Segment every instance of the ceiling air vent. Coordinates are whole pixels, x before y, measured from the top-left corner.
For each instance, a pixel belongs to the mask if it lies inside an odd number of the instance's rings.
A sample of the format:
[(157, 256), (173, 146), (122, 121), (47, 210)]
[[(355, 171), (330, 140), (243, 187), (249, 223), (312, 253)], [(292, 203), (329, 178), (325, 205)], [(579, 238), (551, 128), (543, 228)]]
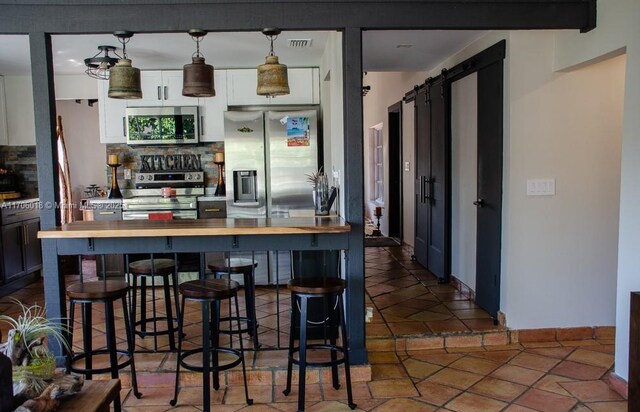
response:
[(312, 39), (289, 39), (289, 43), (288, 47), (291, 48), (307, 48), (311, 47), (312, 41)]

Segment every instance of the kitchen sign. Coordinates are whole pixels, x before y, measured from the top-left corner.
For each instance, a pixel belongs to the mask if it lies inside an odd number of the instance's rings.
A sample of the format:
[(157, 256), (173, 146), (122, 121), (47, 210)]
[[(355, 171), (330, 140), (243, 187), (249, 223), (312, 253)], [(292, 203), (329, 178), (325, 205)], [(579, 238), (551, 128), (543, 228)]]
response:
[(141, 163), (141, 172), (156, 171), (190, 170), (197, 171), (202, 169), (201, 154), (184, 154), (162, 155), (156, 154), (158, 155), (140, 155)]

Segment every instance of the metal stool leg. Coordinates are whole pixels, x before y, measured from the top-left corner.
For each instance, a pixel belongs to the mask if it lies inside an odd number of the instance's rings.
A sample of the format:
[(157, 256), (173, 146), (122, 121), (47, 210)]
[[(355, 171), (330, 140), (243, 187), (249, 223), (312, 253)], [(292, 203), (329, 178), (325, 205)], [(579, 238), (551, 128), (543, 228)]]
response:
[(137, 381), (134, 358), (135, 346), (135, 335), (133, 332), (133, 328), (132, 323), (129, 318), (129, 314), (127, 312), (127, 306), (125, 297), (122, 298), (123, 315), (125, 326), (127, 342), (127, 346), (130, 358), (131, 364), (130, 362), (132, 388), (134, 395), (139, 399), (142, 395), (138, 390)]
[[(253, 270), (244, 272), (245, 305), (246, 315), (250, 323), (248, 326), (249, 334), (252, 337), (254, 350), (258, 350), (260, 346), (258, 341), (257, 324), (257, 317), (255, 307), (255, 286)], [(240, 316), (239, 312), (237, 316)]]
[(338, 297), (338, 306), (340, 326), (342, 338), (342, 344), (344, 352), (343, 351), (345, 370), (345, 377), (347, 388), (348, 401), (348, 405), (353, 411), (357, 406), (353, 401), (350, 373), (349, 348), (346, 328), (345, 321), (345, 315), (344, 306), (342, 298), (342, 293)]
[[(180, 358), (182, 354), (183, 329), (184, 317), (185, 299), (183, 295), (182, 300), (182, 309), (178, 318), (178, 349), (176, 370), (176, 374), (174, 394), (174, 398), (170, 401), (170, 405), (174, 407), (177, 403), (177, 400), (179, 389)], [(178, 299), (178, 295), (176, 295), (176, 300)]]
[[(83, 323), (82, 327), (83, 331), (83, 341), (84, 351), (86, 355), (85, 360), (85, 369), (89, 370), (92, 369), (92, 335), (91, 331), (92, 319), (92, 307), (91, 303), (81, 303), (83, 311)], [(84, 377), (88, 380), (92, 379), (92, 372), (87, 372)]]
[(203, 368), (203, 407), (205, 412), (210, 412), (210, 384), (211, 386), (210, 378), (211, 368), (210, 349), (210, 329), (209, 324), (211, 321), (209, 318), (210, 302), (206, 301), (201, 301), (202, 309), (202, 330), (203, 350), (202, 354)]
[(219, 346), (219, 324), (221, 305), (220, 299), (210, 304), (210, 329), (211, 333), (210, 337), (211, 345), (211, 349), (214, 350), (212, 361), (213, 366), (212, 370), (213, 384), (213, 388), (218, 391), (220, 386), (219, 381), (219, 359), (217, 349)]
[(154, 347), (154, 352), (158, 352), (158, 345), (157, 324), (156, 301), (155, 284), (155, 280), (156, 276), (155, 269), (153, 254), (151, 254), (151, 282), (152, 304), (153, 333)]
[[(108, 300), (105, 303), (105, 310), (107, 349), (109, 353), (110, 362), (111, 376), (114, 379), (118, 379), (118, 370), (117, 351), (115, 335), (114, 308), (113, 303), (114, 301)], [(121, 402), (119, 392), (114, 401), (114, 412), (121, 412)]]
[(169, 333), (169, 346), (171, 351), (176, 351), (174, 333), (175, 335), (173, 320), (172, 307), (170, 291), (169, 280), (169, 275), (163, 275), (163, 286), (164, 292), (165, 306), (167, 321), (167, 326)]
[[(333, 295), (325, 299), (327, 304), (327, 313), (329, 314), (328, 327), (324, 330), (330, 334), (329, 338), (331, 346), (336, 347), (336, 338), (333, 327), (336, 318), (335, 313), (332, 307), (333, 300), (334, 296)], [(332, 381), (334, 389), (339, 389), (340, 387), (338, 371), (337, 358), (337, 353), (334, 349), (330, 351), (332, 366)]]
[[(135, 337), (136, 339), (135, 327), (137, 316), (137, 304), (138, 282), (138, 277), (135, 273), (131, 275), (132, 281), (131, 299), (130, 303), (131, 311), (130, 309), (131, 317), (131, 330), (133, 333), (133, 343), (135, 347)], [(141, 312), (142, 314), (142, 307)]]
[[(293, 321), (293, 315), (291, 317), (290, 327), (289, 344), (288, 354), (287, 375), (287, 380), (286, 387), (283, 393), (286, 396), (288, 396), (291, 390), (292, 374), (292, 367), (293, 363), (292, 359), (294, 351), (294, 343), (295, 325)], [(295, 303), (297, 302), (296, 297), (292, 294), (291, 298), (292, 306), (292, 315), (295, 307)]]
[(75, 317), (75, 302), (72, 300), (70, 300), (70, 315), (67, 330), (67, 339), (68, 345), (66, 364), (66, 373), (69, 375), (71, 366), (71, 359), (73, 355), (73, 336)]
[(141, 325), (140, 331), (145, 334), (146, 330), (146, 314), (147, 306), (146, 283), (146, 276), (142, 275), (140, 279), (140, 284), (141, 282), (140, 289), (140, 327)]
[(300, 412), (304, 411), (305, 403), (306, 370), (306, 360), (307, 328), (307, 320), (308, 296), (300, 296), (301, 310), (300, 319), (299, 360), (299, 372), (298, 405), (298, 411)]
[[(246, 370), (245, 366), (244, 353), (244, 349), (241, 332), (239, 332), (239, 340), (241, 357), (241, 361), (243, 376), (245, 395), (247, 405), (253, 405), (253, 399), (250, 399), (248, 391)], [(240, 317), (238, 300), (237, 293), (235, 295), (235, 307), (237, 318), (236, 316), (238, 330), (240, 331), (241, 329)]]

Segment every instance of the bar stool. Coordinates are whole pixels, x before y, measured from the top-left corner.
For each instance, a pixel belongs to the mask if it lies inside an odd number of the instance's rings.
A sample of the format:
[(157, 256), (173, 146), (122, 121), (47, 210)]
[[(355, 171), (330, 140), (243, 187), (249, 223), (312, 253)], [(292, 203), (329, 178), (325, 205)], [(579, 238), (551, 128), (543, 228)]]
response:
[[(305, 401), (306, 369), (307, 365), (315, 366), (332, 367), (333, 388), (339, 389), (338, 364), (344, 364), (347, 389), (348, 405), (352, 410), (358, 406), (353, 402), (351, 385), (348, 343), (345, 322), (345, 314), (342, 296), (347, 284), (344, 280), (336, 278), (297, 278), (289, 281), (288, 288), (291, 292), (291, 300), (294, 311), (296, 304), (300, 310), (299, 328), (300, 332), (298, 347), (294, 347), (295, 333), (295, 323), (292, 318), (290, 330), (290, 335), (288, 356), (287, 383), (283, 393), (286, 397), (291, 392), (292, 364), (299, 364), (298, 411), (304, 411)], [(342, 346), (336, 345), (336, 334), (329, 331), (329, 343), (307, 344), (308, 303), (309, 299), (317, 299), (325, 298), (327, 302), (337, 301), (334, 309), (330, 308), (329, 316), (325, 321), (329, 321), (338, 316), (340, 332), (342, 339)], [(331, 360), (324, 362), (310, 362), (306, 360), (306, 349), (312, 349), (331, 350)], [(299, 360), (294, 359), (294, 353), (299, 352)], [(337, 359), (337, 351), (343, 354), (342, 358)]]
[(239, 320), (246, 323), (247, 327), (241, 330), (223, 329), (219, 329), (219, 333), (232, 334), (247, 333), (252, 338), (254, 350), (259, 349), (260, 345), (258, 339), (257, 329), (259, 325), (257, 319), (255, 305), (255, 285), (254, 270), (259, 264), (250, 259), (236, 258), (232, 258), (227, 260), (208, 263), (208, 268), (216, 275), (222, 275), (227, 274), (229, 279), (231, 274), (242, 274), (244, 283), (246, 317), (224, 317), (219, 320), (222, 322), (229, 321), (230, 323), (235, 320)]
[[(173, 284), (176, 314), (179, 316), (178, 294), (177, 285), (176, 261), (172, 259), (154, 258), (152, 254), (150, 259), (145, 259), (128, 263), (128, 270), (132, 277), (131, 315), (135, 334), (143, 338), (147, 336), (154, 336), (154, 351), (158, 352), (158, 336), (168, 335), (170, 351), (176, 351), (174, 335), (175, 331), (170, 290), (170, 279)], [(166, 316), (157, 316), (155, 289), (155, 277), (162, 277)], [(152, 307), (152, 317), (147, 318), (146, 308), (147, 290), (147, 277), (151, 277)], [(136, 320), (138, 279), (140, 277), (140, 320)], [(166, 329), (158, 330), (157, 321), (166, 321)], [(154, 330), (148, 331), (146, 325), (152, 321)]]
[[(178, 324), (179, 329), (178, 340), (178, 353), (174, 397), (170, 402), (170, 406), (176, 406), (179, 388), (179, 374), (181, 366), (187, 369), (203, 373), (203, 401), (204, 411), (210, 411), (210, 373), (213, 373), (213, 386), (215, 390), (219, 390), (219, 371), (227, 370), (241, 364), (242, 366), (246, 403), (250, 406), (254, 401), (249, 398), (244, 357), (244, 351), (241, 334), (239, 338), (240, 342), (240, 350), (219, 346), (219, 335), (218, 327), (220, 320), (220, 304), (222, 300), (234, 298), (236, 315), (240, 314), (237, 293), (239, 283), (228, 279), (206, 279), (185, 282), (179, 285), (179, 291), (182, 295), (181, 304), (182, 309)], [(186, 300), (200, 302), (202, 311), (202, 335), (203, 347), (182, 352), (184, 315)], [(218, 356), (220, 352), (234, 355), (237, 359), (220, 366)], [(187, 358), (196, 354), (202, 354), (202, 366), (187, 363)], [(238, 330), (240, 328), (240, 320), (236, 318)]]
[[(111, 373), (111, 378), (118, 379), (118, 370), (130, 365), (131, 369), (131, 380), (134, 395), (139, 399), (142, 395), (138, 390), (135, 370), (133, 337), (126, 300), (126, 296), (130, 286), (125, 281), (115, 280), (107, 280), (73, 284), (66, 289), (66, 294), (70, 302), (69, 336), (70, 348), (67, 358), (67, 374), (72, 372), (86, 375), (86, 379), (91, 379), (93, 374)], [(93, 303), (104, 303), (105, 307), (106, 337), (107, 345), (106, 349), (92, 350), (92, 307)], [(114, 303), (114, 302), (121, 299), (127, 340), (127, 351), (119, 350), (116, 345), (116, 335), (114, 317)], [(75, 303), (80, 303), (83, 311), (83, 323), (82, 327), (84, 352), (74, 354), (72, 349), (73, 343), (73, 329), (75, 318)], [(102, 368), (92, 368), (92, 357), (100, 354), (109, 354), (110, 366)], [(113, 404), (116, 411), (121, 411), (120, 395), (119, 394)], [(85, 359), (85, 368), (73, 367), (74, 363), (82, 359)], [(118, 355), (124, 355), (127, 359), (118, 364)]]

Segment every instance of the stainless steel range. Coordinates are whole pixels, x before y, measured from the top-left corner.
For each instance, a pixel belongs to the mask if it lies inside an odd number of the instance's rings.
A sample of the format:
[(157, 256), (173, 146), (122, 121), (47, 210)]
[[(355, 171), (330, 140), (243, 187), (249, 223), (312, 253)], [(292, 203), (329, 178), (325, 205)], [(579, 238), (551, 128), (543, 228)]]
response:
[[(154, 217), (162, 218), (165, 213), (167, 218), (178, 219), (198, 219), (197, 198), (204, 195), (204, 171), (161, 171), (136, 173), (135, 180), (136, 189), (124, 190), (122, 220), (147, 220)], [(170, 187), (172, 192), (170, 196), (163, 196), (163, 188)]]

